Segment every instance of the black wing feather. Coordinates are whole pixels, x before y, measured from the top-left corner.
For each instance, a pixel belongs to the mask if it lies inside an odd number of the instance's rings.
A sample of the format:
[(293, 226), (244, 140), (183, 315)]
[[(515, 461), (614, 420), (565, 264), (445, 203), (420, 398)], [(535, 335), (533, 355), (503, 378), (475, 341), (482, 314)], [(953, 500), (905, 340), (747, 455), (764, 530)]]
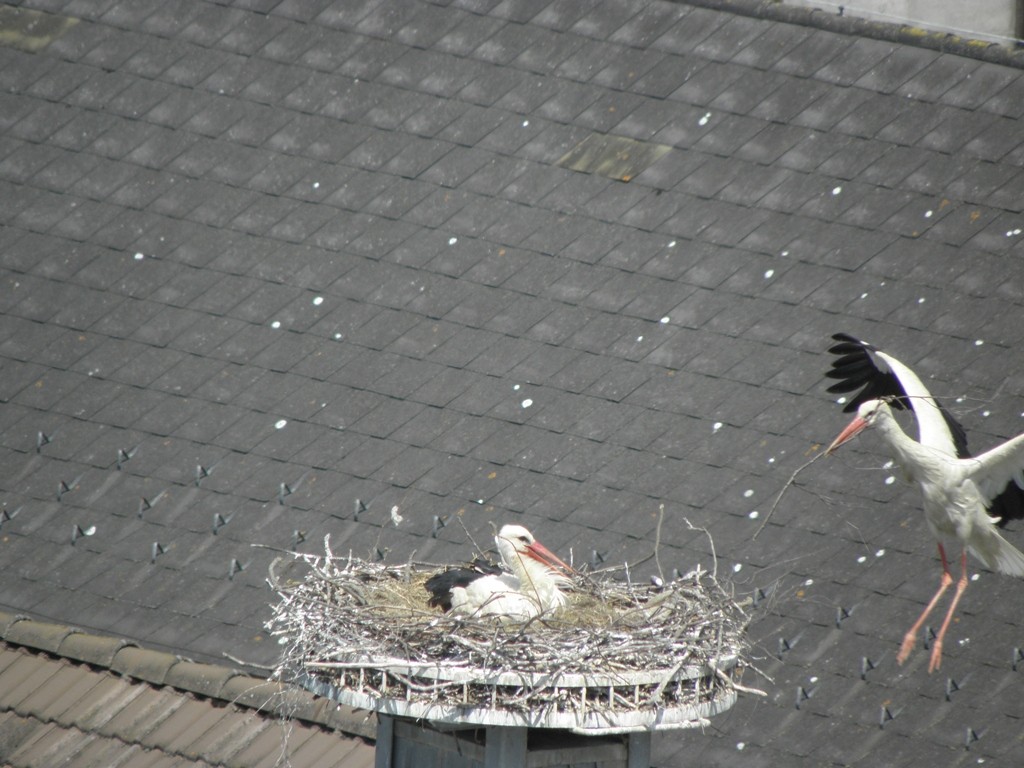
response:
[(451, 610), (451, 594), (452, 590), (459, 587), (464, 588), (479, 578), (486, 575), (499, 575), (503, 572), (502, 568), (482, 558), (477, 558), (467, 566), (452, 566), (430, 577), (424, 585), (429, 594), (428, 605), (432, 607), (439, 607), (446, 612)]
[(848, 402), (843, 410), (848, 413), (853, 412), (864, 402), (874, 399), (889, 398), (891, 406), (900, 411), (908, 407), (906, 393), (897, 376), (890, 371), (882, 369), (870, 353), (878, 350), (870, 344), (843, 333), (836, 333), (832, 338), (840, 343), (829, 348), (829, 353), (841, 356), (832, 363), (831, 369), (826, 374), (827, 378), (839, 379), (839, 382), (829, 387), (827, 391), (831, 393), (847, 393), (863, 387), (862, 391)]

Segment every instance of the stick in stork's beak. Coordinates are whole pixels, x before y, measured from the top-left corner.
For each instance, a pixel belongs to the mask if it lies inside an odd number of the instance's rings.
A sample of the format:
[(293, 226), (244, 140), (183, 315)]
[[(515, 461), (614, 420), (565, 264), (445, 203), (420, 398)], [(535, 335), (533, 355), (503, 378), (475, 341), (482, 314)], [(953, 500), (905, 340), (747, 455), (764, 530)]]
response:
[(563, 561), (538, 541), (534, 541), (525, 548), (525, 553), (535, 560), (543, 564), (552, 569), (560, 569), (570, 575), (575, 573), (574, 569)]
[(841, 446), (855, 437), (862, 431), (869, 426), (869, 422), (857, 415), (835, 439), (827, 449), (824, 455), (829, 455)]

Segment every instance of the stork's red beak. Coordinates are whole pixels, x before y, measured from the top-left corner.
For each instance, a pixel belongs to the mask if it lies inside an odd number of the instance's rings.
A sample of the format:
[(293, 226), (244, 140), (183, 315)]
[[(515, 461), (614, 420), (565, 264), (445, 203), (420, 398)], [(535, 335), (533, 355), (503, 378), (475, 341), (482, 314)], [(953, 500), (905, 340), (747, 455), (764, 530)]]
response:
[(535, 541), (526, 547), (526, 553), (535, 560), (553, 569), (560, 569), (568, 574), (574, 573), (574, 570), (538, 541)]
[(826, 456), (832, 453), (838, 448), (855, 437), (869, 425), (867, 421), (857, 415), (835, 439), (831, 444), (826, 451)]

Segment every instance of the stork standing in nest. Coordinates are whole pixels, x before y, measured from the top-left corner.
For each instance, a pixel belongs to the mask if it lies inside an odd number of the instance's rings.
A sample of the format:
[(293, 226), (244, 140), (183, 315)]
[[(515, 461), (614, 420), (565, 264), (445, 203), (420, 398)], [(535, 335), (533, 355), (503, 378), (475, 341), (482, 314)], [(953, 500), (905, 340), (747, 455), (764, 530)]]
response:
[(430, 595), (429, 604), (457, 614), (494, 617), (504, 621), (524, 622), (562, 607), (568, 601), (562, 589), (569, 584), (568, 575), (574, 571), (543, 545), (522, 525), (504, 525), (494, 539), (502, 562), (501, 569), (477, 558), (470, 566), (449, 568), (427, 579), (425, 586)]

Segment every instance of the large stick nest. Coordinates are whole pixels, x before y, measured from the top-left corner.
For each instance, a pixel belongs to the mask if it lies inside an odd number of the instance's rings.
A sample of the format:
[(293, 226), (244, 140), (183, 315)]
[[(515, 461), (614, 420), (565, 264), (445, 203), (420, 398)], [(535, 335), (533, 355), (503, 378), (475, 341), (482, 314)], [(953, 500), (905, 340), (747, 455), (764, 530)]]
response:
[(306, 567), (306, 576), (282, 584), (272, 569), (271, 584), (280, 598), (269, 626), (285, 648), (278, 676), (326, 682), (338, 689), (357, 690), (372, 696), (447, 705), (480, 706), (511, 710), (545, 707), (563, 711), (603, 709), (635, 711), (706, 704), (738, 688), (733, 679), (744, 650), (745, 614), (706, 572), (697, 571), (660, 586), (637, 584), (610, 571), (575, 578), (566, 607), (526, 623), (506, 624), (487, 618), (456, 616), (428, 606), (424, 583), (439, 567), (413, 563), (397, 566), (332, 555), (327, 540), (323, 556), (295, 555)]

